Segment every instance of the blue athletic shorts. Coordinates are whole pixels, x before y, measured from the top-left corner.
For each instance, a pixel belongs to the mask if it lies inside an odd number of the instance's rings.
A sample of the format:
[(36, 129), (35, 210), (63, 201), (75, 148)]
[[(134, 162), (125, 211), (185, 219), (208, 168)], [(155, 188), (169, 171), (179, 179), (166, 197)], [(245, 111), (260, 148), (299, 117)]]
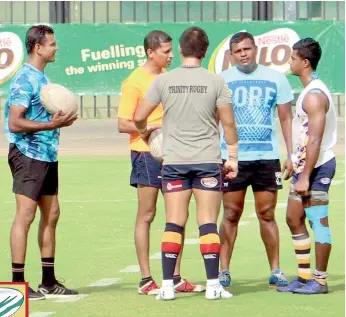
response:
[(162, 164), (153, 158), (150, 152), (143, 152), (131, 151), (131, 157), (132, 169), (130, 179), (130, 185), (134, 187), (141, 185), (152, 187), (161, 188), (162, 186), (162, 178), (161, 176)]
[[(313, 172), (311, 173), (310, 180), (310, 184), (309, 191), (313, 190), (316, 191), (323, 191), (328, 192), (332, 180), (335, 174), (336, 166), (336, 162), (335, 158), (334, 158), (329, 161), (318, 167), (313, 169)], [(301, 173), (297, 174), (294, 174), (293, 177), (292, 184), (294, 185), (298, 181), (300, 174)]]
[(194, 188), (197, 189), (212, 191), (223, 191), (223, 171), (222, 164), (214, 163), (207, 163), (205, 164), (181, 164), (163, 165), (162, 174), (162, 189), (164, 193), (185, 190)]

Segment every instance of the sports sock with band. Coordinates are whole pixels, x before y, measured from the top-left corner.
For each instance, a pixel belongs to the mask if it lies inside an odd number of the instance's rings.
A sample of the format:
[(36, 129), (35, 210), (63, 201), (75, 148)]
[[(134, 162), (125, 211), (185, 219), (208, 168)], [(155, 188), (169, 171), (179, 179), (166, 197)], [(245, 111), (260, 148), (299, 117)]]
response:
[(16, 263), (12, 263), (12, 281), (15, 282), (25, 282), (24, 275), (24, 268), (25, 264)]
[(203, 225), (199, 227), (200, 239), (200, 250), (204, 260), (207, 278), (209, 280), (217, 280), (218, 278), (219, 261), (220, 249), (220, 239), (217, 230), (217, 225), (212, 223), (208, 223)]
[(54, 270), (54, 258), (41, 258), (42, 264), (42, 284), (45, 286), (53, 286), (56, 282), (56, 280)]
[(182, 245), (182, 236), (184, 228), (176, 224), (172, 223), (166, 223), (166, 226), (161, 245), (162, 259), (163, 281), (170, 281), (168, 282), (163, 282), (162, 286), (167, 285), (173, 285), (173, 277), (178, 255), (180, 253)]
[(298, 278), (303, 282), (312, 279), (312, 274), (310, 266), (310, 258), (311, 240), (308, 234), (309, 233), (302, 233), (300, 234), (292, 235), (293, 243), (298, 264)]

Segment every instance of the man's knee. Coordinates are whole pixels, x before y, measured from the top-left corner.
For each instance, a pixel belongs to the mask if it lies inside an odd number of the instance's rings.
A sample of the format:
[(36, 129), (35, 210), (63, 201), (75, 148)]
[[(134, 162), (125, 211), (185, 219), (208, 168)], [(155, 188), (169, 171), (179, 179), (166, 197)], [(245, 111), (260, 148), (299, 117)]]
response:
[(268, 203), (268, 204), (261, 206), (261, 207), (257, 212), (258, 217), (260, 221), (271, 222), (271, 221), (275, 221), (275, 205), (271, 203)]
[(138, 214), (137, 218), (142, 222), (150, 223), (154, 220), (156, 213), (156, 204), (150, 204), (146, 203), (146, 204), (139, 205)]
[(20, 224), (27, 227), (30, 227), (35, 218), (35, 210), (32, 210), (32, 208), (21, 207), (20, 209), (17, 209), (16, 217), (15, 219), (15, 223)]
[(225, 220), (233, 225), (238, 225), (238, 224), (240, 220), (243, 209), (242, 206), (232, 203), (228, 202), (224, 202), (224, 216), (223, 216)]

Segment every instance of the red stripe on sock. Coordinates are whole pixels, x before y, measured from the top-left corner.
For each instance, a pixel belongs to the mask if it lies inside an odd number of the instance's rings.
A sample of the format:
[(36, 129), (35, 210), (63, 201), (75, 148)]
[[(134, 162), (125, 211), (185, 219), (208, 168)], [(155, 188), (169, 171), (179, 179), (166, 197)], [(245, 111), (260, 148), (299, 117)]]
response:
[(200, 250), (202, 254), (207, 253), (219, 253), (220, 251), (220, 244), (216, 243), (212, 243), (214, 244), (200, 244)]
[(174, 243), (168, 242), (162, 242), (161, 246), (161, 250), (162, 252), (175, 253), (180, 253), (181, 248), (181, 244)]

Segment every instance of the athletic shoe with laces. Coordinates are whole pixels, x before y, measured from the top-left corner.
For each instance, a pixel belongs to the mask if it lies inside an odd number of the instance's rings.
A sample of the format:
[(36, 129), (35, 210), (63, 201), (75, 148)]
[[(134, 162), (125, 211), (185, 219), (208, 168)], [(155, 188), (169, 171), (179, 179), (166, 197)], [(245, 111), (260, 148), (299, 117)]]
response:
[(220, 284), (224, 287), (229, 287), (231, 284), (231, 276), (229, 271), (227, 270), (221, 270), (223, 271), (219, 272), (219, 276), (218, 276)]
[(217, 285), (212, 285), (208, 286), (207, 284), (206, 290), (205, 297), (207, 300), (226, 299), (233, 297), (233, 295), (229, 292), (224, 289), (221, 284), (215, 284)]
[(301, 287), (305, 285), (306, 283), (301, 282), (298, 278), (294, 278), (287, 286), (279, 287), (277, 287), (277, 291), (287, 293), (292, 292), (296, 289)]
[(204, 285), (193, 284), (184, 279), (181, 279), (179, 283), (175, 284), (174, 287), (175, 292), (183, 293), (188, 292), (204, 292), (206, 288)]
[(79, 295), (77, 291), (70, 289), (66, 288), (64, 285), (57, 281), (56, 281), (54, 285), (50, 286), (46, 286), (41, 284), (38, 287), (38, 292), (42, 294), (47, 298), (64, 298), (66, 297)]
[(283, 287), (287, 286), (289, 284), (287, 279), (284, 274), (280, 269), (275, 269), (277, 270), (272, 271), (271, 275), (269, 279), (269, 284), (270, 286)]
[(39, 300), (44, 300), (45, 298), (45, 296), (39, 292), (34, 291), (33, 289), (29, 287), (29, 299), (30, 301)]
[(141, 295), (155, 295), (159, 294), (159, 288), (155, 281), (154, 280), (150, 280), (150, 281), (141, 286), (140, 284), (138, 287), (138, 293)]
[(311, 279), (313, 280), (309, 280), (307, 284), (304, 285), (299, 288), (296, 289), (292, 292), (295, 294), (311, 295), (318, 294), (327, 294), (328, 292), (328, 287), (327, 283), (324, 285), (321, 284), (316, 281), (317, 280)]

